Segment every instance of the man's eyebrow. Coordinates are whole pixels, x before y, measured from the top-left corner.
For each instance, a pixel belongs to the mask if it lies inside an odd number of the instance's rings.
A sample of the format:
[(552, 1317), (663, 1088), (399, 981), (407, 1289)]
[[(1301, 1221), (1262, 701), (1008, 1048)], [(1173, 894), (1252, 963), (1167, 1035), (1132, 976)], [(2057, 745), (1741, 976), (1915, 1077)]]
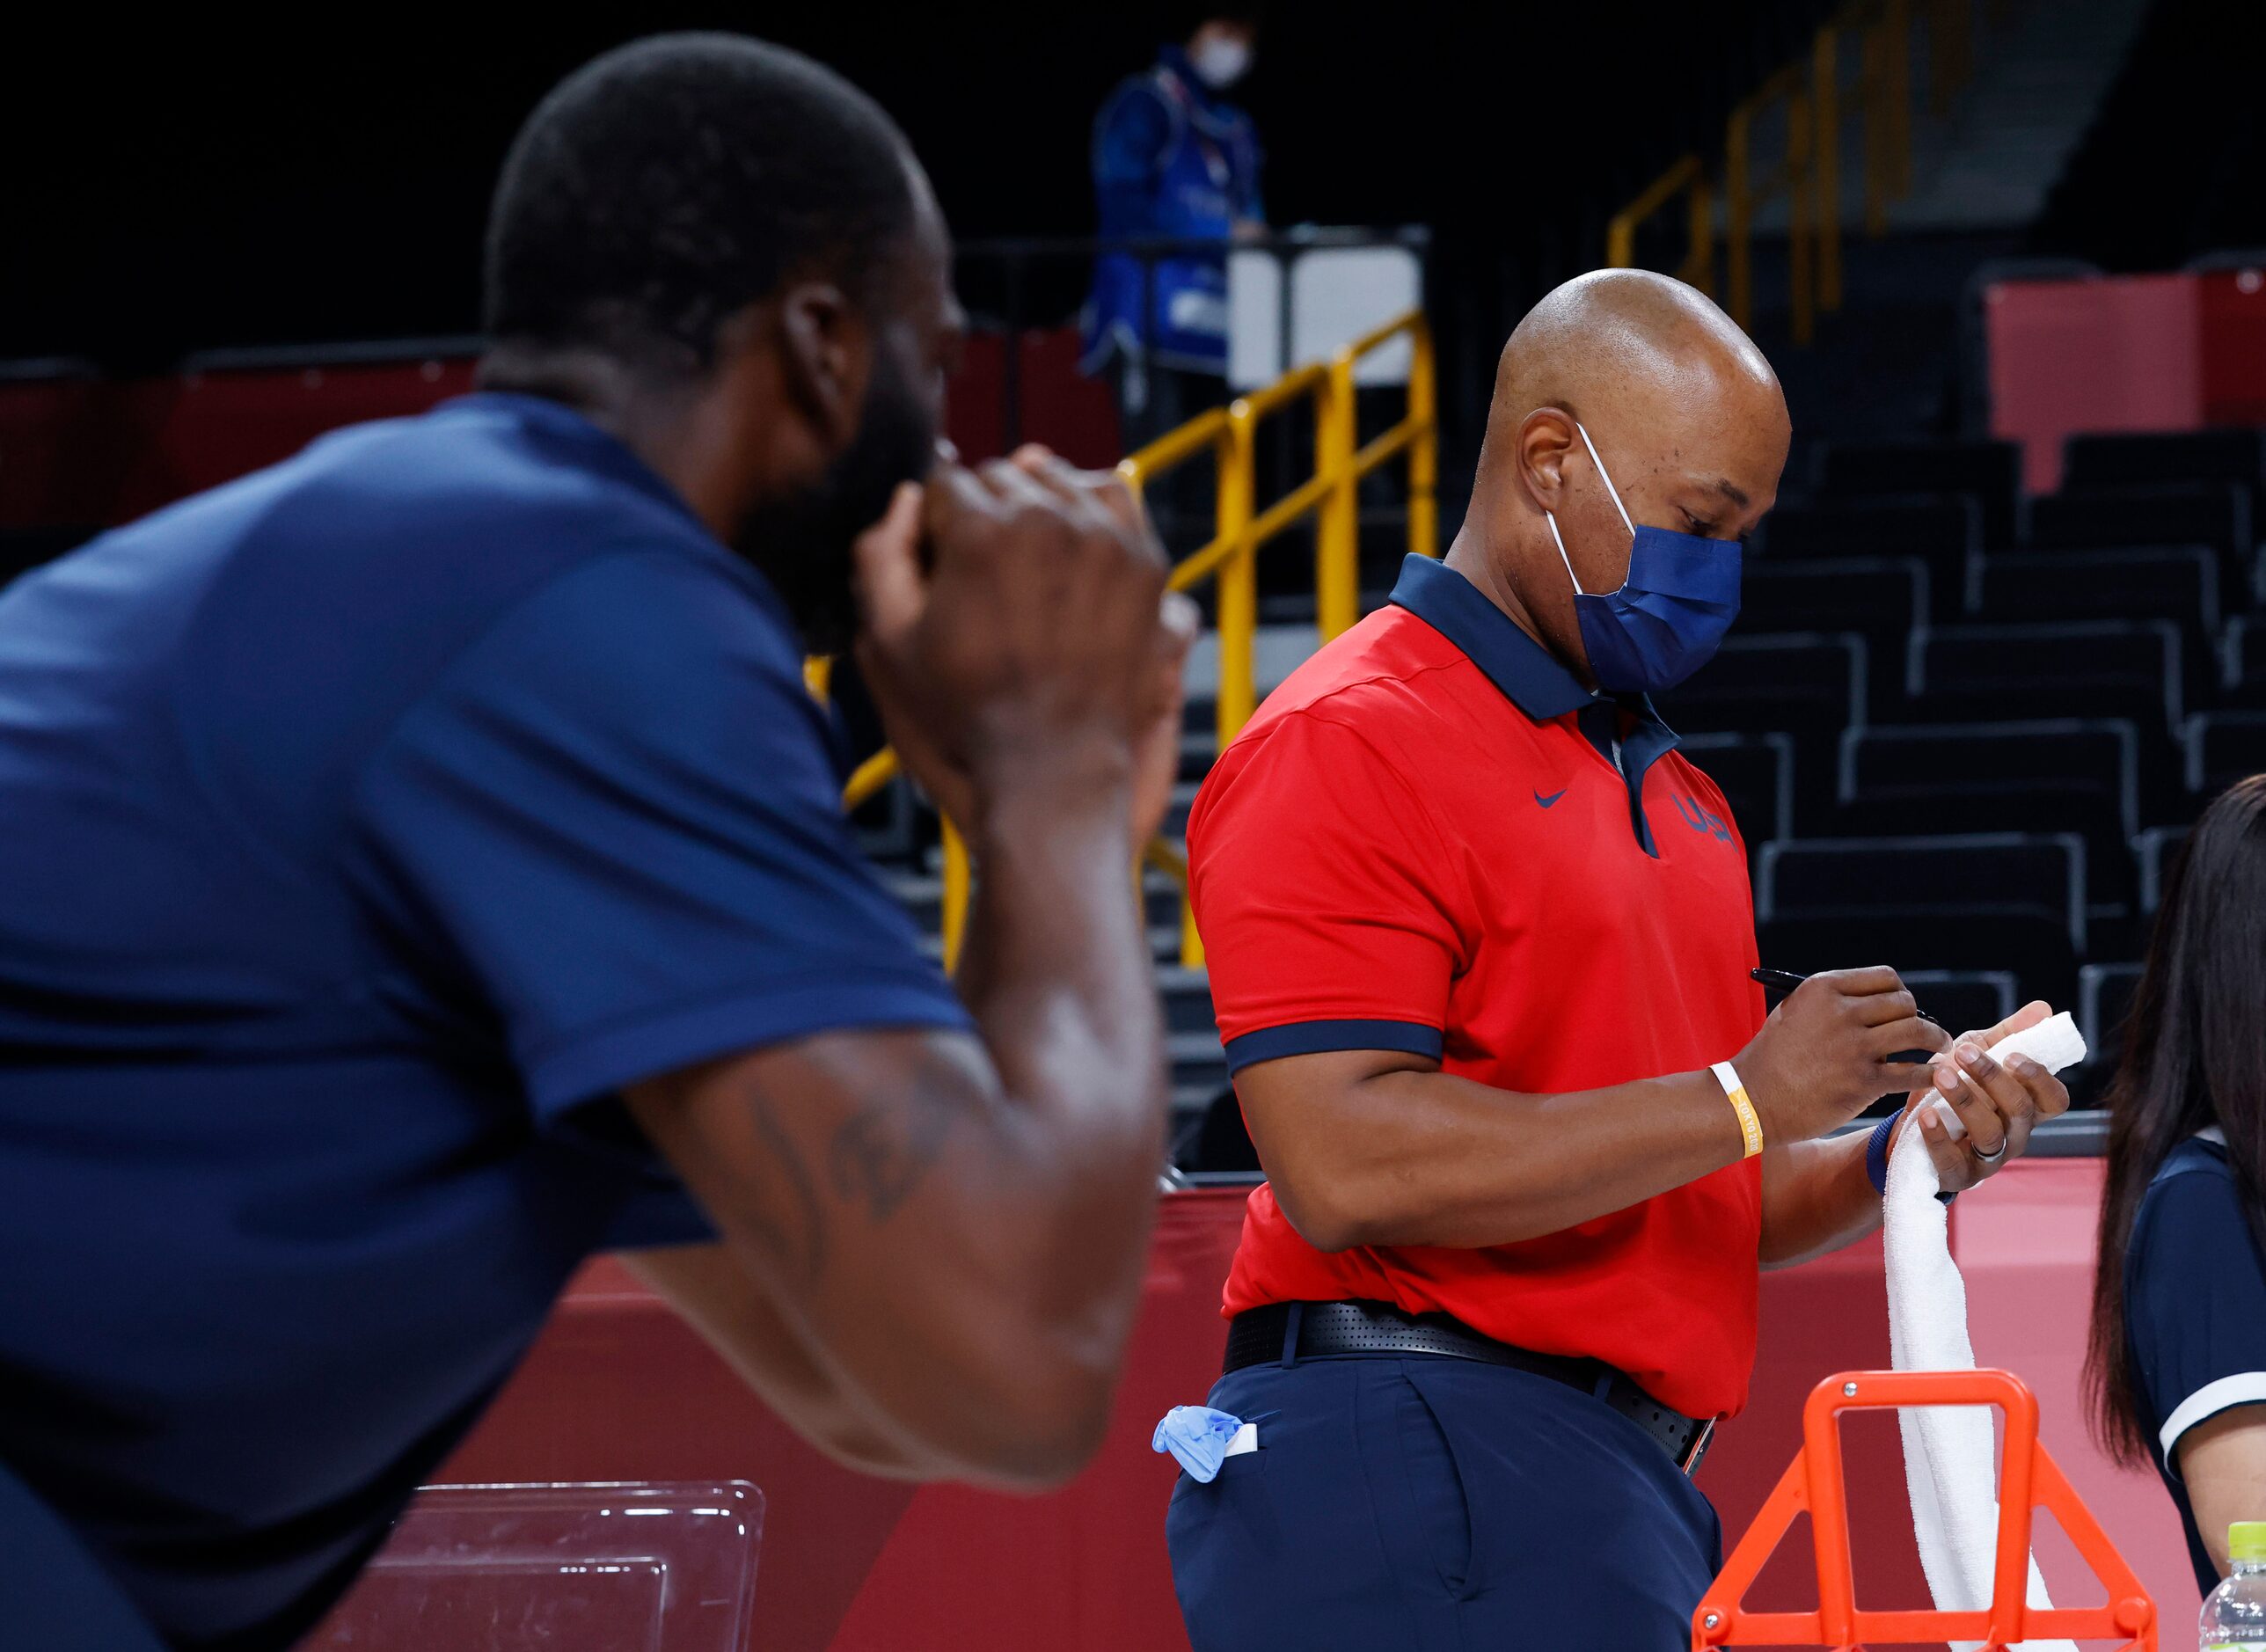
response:
[(1751, 502), (1748, 495), (1739, 487), (1726, 479), (1718, 478), (1706, 485), (1712, 489), (1724, 495), (1740, 508), (1746, 508)]

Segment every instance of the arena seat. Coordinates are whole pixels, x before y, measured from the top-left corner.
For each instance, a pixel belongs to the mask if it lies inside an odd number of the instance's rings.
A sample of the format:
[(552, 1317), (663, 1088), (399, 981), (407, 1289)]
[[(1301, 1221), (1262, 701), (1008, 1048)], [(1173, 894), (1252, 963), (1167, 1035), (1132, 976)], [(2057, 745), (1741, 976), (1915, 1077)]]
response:
[(2218, 428), (2190, 431), (2073, 435), (2065, 442), (2062, 492), (2065, 495), (2103, 489), (2128, 489), (2168, 484), (2233, 484), (2243, 491), (2254, 523), (2262, 489), (2266, 489), (2266, 429)]
[(2002, 624), (2099, 619), (2171, 621), (2180, 627), (2182, 647), (2182, 690), (2191, 704), (2209, 690), (2208, 650), (2220, 634), (2218, 558), (2200, 544), (2115, 550), (2036, 551), (1994, 555), (1978, 562), (1970, 596), (1970, 612), (1980, 621)]
[(1679, 748), (1685, 756), (1716, 783), (1724, 793), (1751, 859), (1764, 842), (1791, 836), (1795, 764), (1795, 742), (1790, 734), (1767, 733), (1700, 733), (1680, 738)]
[(1861, 839), (1800, 839), (1766, 844), (1760, 858), (1756, 895), (1759, 945), (1765, 963), (1803, 972), (1893, 957), (1900, 969), (2003, 969), (2014, 974), (2025, 996), (2070, 1003), (2078, 964), (2087, 949), (2086, 846), (2078, 834), (1960, 834)]
[(2184, 823), (2146, 827), (2135, 837), (2133, 846), (2138, 879), (2138, 891), (2140, 914), (2151, 917), (2160, 906), (2164, 881), (2191, 827)]
[(2031, 501), (2030, 548), (2071, 550), (2191, 545), (2207, 546), (2218, 556), (2220, 599), (2229, 609), (2248, 606), (2255, 555), (2250, 498), (2245, 488), (2224, 482), (2173, 484), (2089, 492), (2068, 492)]
[(300, 1645), (301, 1652), (394, 1648), (440, 1652), (530, 1652), (537, 1648), (636, 1648), (640, 1652), (740, 1652), (749, 1642), (766, 1509), (763, 1493), (747, 1480), (438, 1485), (421, 1488), (347, 1594)]
[[(1926, 969), (1900, 971), (1900, 976), (1920, 1009), (1953, 1034), (1987, 1029), (2014, 1013), (2022, 1001), (2015, 975), (2003, 970), (1963, 971)], [(1859, 1116), (1874, 1120), (1901, 1109), (1907, 1097), (1892, 1093), (1868, 1106)]]
[(2014, 721), (2069, 717), (2123, 720), (2134, 729), (2140, 813), (2144, 823), (2186, 818), (2188, 813), (2180, 740), (2183, 726), (2181, 639), (2176, 626), (2165, 620), (2123, 622), (2104, 620), (2030, 625), (1946, 626), (1914, 634), (1908, 651), (1906, 690), (1901, 708), (1905, 720), (1931, 724), (1969, 720)]
[(2021, 529), (2021, 449), (2014, 442), (1988, 439), (1925, 439), (1889, 442), (1831, 442), (1820, 445), (1812, 464), (1816, 493), (1835, 501), (1890, 495), (1963, 495), (1976, 501), (1985, 549), (2004, 549), (2017, 544)]
[(2233, 706), (2266, 707), (2266, 627), (2255, 623), (2251, 617), (2239, 615), (2227, 621), (2221, 641), (2219, 696), (2222, 704)]
[(2108, 1083), (2123, 1057), (2125, 1022), (2142, 969), (2138, 962), (2092, 963), (2080, 968), (2075, 1017), (2087, 1045), (2087, 1060), (2068, 1081), (2074, 1107), (2100, 1107), (2104, 1100)]
[(1859, 634), (1867, 644), (1867, 701), (1869, 713), (1902, 696), (1907, 638), (1926, 624), (1930, 580), (1925, 565), (1914, 558), (1837, 558), (1783, 563), (1750, 562), (1743, 576), (1741, 614), (1735, 636), (1810, 632)]
[(2186, 725), (2186, 779), (2189, 791), (2199, 800), (2208, 800), (2236, 780), (2266, 771), (2266, 712), (2233, 711), (2195, 713)]
[(1830, 819), (1838, 742), (1844, 729), (1866, 723), (1866, 646), (1857, 634), (1796, 633), (1779, 636), (1734, 637), (1689, 681), (1659, 698), (1663, 717), (1681, 734), (1740, 733), (1759, 729), (1790, 735), (1796, 750), (1792, 813), (1798, 830)]
[(1963, 1031), (1985, 1029), (2011, 1016), (2021, 1004), (2017, 979), (2011, 972), (2001, 970), (1955, 971), (1912, 970), (1901, 975), (1920, 1008), (1955, 1034)]
[(1979, 506), (1966, 496), (1903, 496), (1854, 501), (1832, 501), (1780, 508), (1765, 521), (1759, 540), (1760, 560), (1782, 562), (1797, 559), (1884, 556), (1916, 558), (1928, 568), (1936, 616), (1948, 618), (1963, 588), (1971, 561), (1983, 551)]
[(2126, 910), (2136, 898), (2136, 874), (2129, 844), (2138, 826), (2137, 738), (2129, 721), (2068, 720), (1850, 729), (1842, 739), (1836, 825), (1846, 835), (1875, 837), (1929, 822), (1955, 822), (1963, 830), (2075, 832), (2087, 842), (2089, 905)]

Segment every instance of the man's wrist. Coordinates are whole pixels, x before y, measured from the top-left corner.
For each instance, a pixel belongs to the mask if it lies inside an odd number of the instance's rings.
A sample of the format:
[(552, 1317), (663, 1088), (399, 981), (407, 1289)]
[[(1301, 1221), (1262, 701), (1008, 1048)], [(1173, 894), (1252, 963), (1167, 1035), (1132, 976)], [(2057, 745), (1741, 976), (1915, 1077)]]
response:
[(1025, 842), (1034, 833), (1045, 838), (1064, 833), (1080, 837), (1086, 829), (1112, 822), (1120, 836), (1127, 835), (1134, 766), (1129, 752), (1119, 742), (1095, 741), (1005, 755), (984, 762), (973, 774), (976, 819), (965, 825), (972, 847), (1010, 837)]
[(1730, 1061), (1714, 1063), (1710, 1071), (1720, 1085), (1736, 1119), (1740, 1131), (1743, 1158), (1752, 1158), (1761, 1153), (1765, 1144), (1762, 1121), (1740, 1077)]

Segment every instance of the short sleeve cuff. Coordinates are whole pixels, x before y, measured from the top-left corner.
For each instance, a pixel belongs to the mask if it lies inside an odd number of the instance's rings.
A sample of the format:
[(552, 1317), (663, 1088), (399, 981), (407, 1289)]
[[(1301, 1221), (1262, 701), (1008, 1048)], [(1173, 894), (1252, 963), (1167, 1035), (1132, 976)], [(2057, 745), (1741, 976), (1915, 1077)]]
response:
[(2163, 1462), (2171, 1472), (2177, 1473), (2175, 1451), (2179, 1440), (2191, 1429), (2229, 1409), (2246, 1405), (2266, 1404), (2266, 1371), (2233, 1374), (2205, 1384), (2173, 1409), (2159, 1434)]
[(531, 1109), (545, 1123), (581, 1105), (632, 1084), (708, 1060), (831, 1031), (888, 1027), (973, 1028), (968, 1012), (940, 976), (906, 970), (882, 970), (855, 976), (811, 978), (788, 985), (774, 984), (608, 1025), (587, 1034), (559, 1040), (530, 1055), (527, 1083)]
[(1261, 1029), (1227, 1041), (1224, 1046), (1230, 1074), (1257, 1063), (1298, 1055), (1354, 1049), (1387, 1050), (1439, 1059), (1444, 1049), (1443, 1030), (1429, 1024), (1388, 1020), (1328, 1020), (1292, 1023)]

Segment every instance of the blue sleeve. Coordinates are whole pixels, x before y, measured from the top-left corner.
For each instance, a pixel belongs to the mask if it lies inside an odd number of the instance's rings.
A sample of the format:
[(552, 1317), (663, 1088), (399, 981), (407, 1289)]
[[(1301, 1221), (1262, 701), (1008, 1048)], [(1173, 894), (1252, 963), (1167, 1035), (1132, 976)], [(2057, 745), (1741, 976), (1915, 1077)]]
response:
[(1246, 218), (1264, 223), (1266, 216), (1261, 182), (1264, 167), (1264, 154), (1254, 123), (1246, 117), (1240, 121), (1238, 137), (1238, 213)]
[(2127, 1320), (2139, 1378), (2155, 1417), (2161, 1419), (2157, 1446), (2165, 1465), (2176, 1473), (2174, 1448), (2187, 1429), (2235, 1406), (2266, 1403), (2266, 1275), (2234, 1182), (2221, 1167), (2201, 1166), (2167, 1177), (2150, 1190), (2127, 1266)]
[(1096, 184), (1103, 189), (1136, 184), (1145, 188), (1157, 174), (1170, 139), (1173, 116), (1162, 96), (1146, 77), (1135, 77), (1119, 85), (1096, 119), (1093, 165)]
[(859, 852), (844, 814), (823, 714), (804, 689), (796, 647), (765, 587), (739, 567), (673, 549), (624, 552), (581, 565), (509, 612), (409, 712), (373, 759), (356, 793), (372, 881), (396, 918), (498, 1025), (537, 1118), (544, 1122), (629, 1083), (725, 1055), (843, 1027), (969, 1026), (950, 985), (922, 955), (911, 925)]

